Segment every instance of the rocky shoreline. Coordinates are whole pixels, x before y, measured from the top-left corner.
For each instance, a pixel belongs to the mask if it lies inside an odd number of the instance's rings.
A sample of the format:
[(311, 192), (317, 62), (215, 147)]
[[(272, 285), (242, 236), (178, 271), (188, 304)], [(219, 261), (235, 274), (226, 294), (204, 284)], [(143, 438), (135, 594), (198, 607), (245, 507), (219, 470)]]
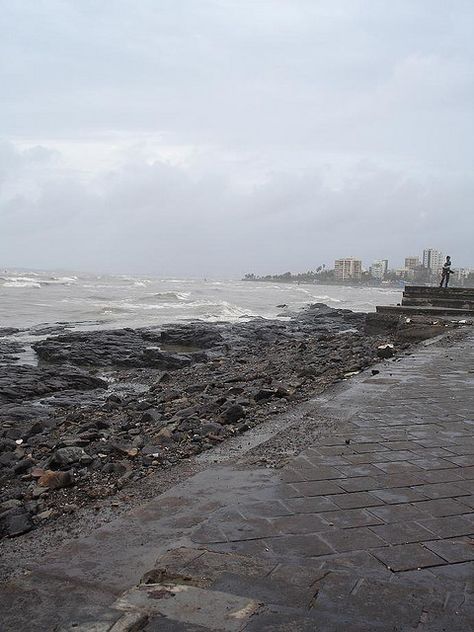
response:
[(63, 323), (42, 333), (51, 334), (31, 344), (38, 359), (37, 365), (20, 363), (25, 347), (18, 329), (0, 329), (0, 538), (19, 536), (104, 499), (110, 499), (121, 490), (161, 470), (166, 469), (250, 429), (327, 388), (332, 384), (366, 369), (381, 357), (389, 357), (416, 341), (441, 332), (439, 325), (413, 323), (331, 308), (319, 303), (279, 320), (256, 319), (238, 323), (207, 323), (199, 321), (153, 328), (68, 332)]

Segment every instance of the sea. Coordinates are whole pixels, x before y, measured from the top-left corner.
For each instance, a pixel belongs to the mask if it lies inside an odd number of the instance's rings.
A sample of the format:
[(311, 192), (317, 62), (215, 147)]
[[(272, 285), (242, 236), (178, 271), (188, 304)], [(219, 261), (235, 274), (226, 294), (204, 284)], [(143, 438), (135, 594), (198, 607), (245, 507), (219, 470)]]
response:
[(378, 287), (351, 287), (347, 286), (296, 284), (216, 279), (156, 278), (152, 276), (101, 275), (35, 271), (0, 270), (0, 327), (30, 328), (34, 326), (69, 323), (73, 329), (82, 330), (150, 326), (195, 320), (212, 321), (239, 321), (256, 317), (271, 318), (284, 318), (288, 314), (311, 303), (319, 302), (334, 307), (366, 312), (374, 311), (376, 305), (396, 304), (400, 299), (401, 289)]

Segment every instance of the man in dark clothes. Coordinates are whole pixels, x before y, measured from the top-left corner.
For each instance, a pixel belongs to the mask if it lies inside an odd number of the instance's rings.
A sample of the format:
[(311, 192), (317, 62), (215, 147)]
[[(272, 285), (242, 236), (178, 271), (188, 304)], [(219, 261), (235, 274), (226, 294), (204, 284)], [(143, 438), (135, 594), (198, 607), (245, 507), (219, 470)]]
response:
[(445, 284), (444, 287), (446, 288), (448, 287), (449, 279), (450, 275), (454, 273), (451, 269), (451, 259), (448, 255), (442, 269), (442, 276), (440, 284), (440, 287), (443, 287), (443, 283)]

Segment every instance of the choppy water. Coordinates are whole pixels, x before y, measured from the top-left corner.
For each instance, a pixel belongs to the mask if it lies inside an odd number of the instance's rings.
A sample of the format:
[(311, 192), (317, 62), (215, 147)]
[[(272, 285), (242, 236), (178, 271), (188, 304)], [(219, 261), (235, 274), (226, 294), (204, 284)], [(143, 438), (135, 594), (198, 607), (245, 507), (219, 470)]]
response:
[(213, 321), (233, 321), (254, 316), (275, 317), (284, 311), (279, 305), (285, 304), (292, 310), (313, 302), (322, 302), (334, 307), (347, 308), (358, 311), (374, 311), (376, 304), (393, 304), (399, 301), (401, 290), (390, 288), (355, 288), (339, 286), (303, 285), (215, 280), (141, 278), (129, 276), (100, 276), (28, 272), (0, 271), (0, 326), (28, 327), (42, 323), (75, 322), (79, 328), (134, 327), (197, 319)]

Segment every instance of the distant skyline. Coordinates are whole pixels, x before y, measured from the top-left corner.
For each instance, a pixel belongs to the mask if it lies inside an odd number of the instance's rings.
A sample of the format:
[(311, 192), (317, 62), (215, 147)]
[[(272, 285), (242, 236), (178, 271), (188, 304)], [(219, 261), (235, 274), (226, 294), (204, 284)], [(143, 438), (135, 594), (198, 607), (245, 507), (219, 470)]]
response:
[(379, 0), (139, 0), (80, 0), (0, 0), (0, 84), (0, 269), (14, 267), (171, 276), (240, 278), (242, 274), (308, 270), (346, 256), (360, 256), (367, 268), (373, 260), (388, 258), (392, 267), (401, 267), (406, 256), (420, 255), (430, 246), (452, 256), (454, 267), (471, 267), (474, 229), (474, 43), (472, 36), (474, 4), (466, 0)]
[[(120, 276), (125, 276), (129, 274), (132, 276), (154, 276), (161, 277), (155, 273), (144, 270), (142, 272), (132, 273), (122, 270), (118, 270), (114, 272), (98, 269), (75, 268), (61, 267), (30, 268), (22, 266), (4, 266), (4, 270), (17, 270), (27, 272), (39, 272), (87, 274), (95, 275), (105, 274), (109, 274)], [(315, 271), (320, 266), (324, 265), (327, 270), (333, 269), (336, 260), (354, 257), (362, 262), (362, 269), (366, 271), (377, 261), (383, 261), (387, 257), (379, 257), (370, 260), (364, 257), (352, 254), (347, 256), (343, 255), (334, 257), (327, 262), (319, 262), (303, 269), (291, 269), (282, 262), (279, 269), (274, 270), (266, 269), (264, 265), (257, 275), (274, 274), (283, 274), (284, 272), (299, 273), (303, 273), (311, 270)], [(388, 259), (388, 270), (404, 269), (405, 258), (418, 257), (420, 265), (423, 265), (423, 248), (421, 252), (408, 254), (393, 260)], [(474, 257), (470, 258), (471, 263), (463, 265), (456, 264), (452, 255), (453, 267), (474, 270)], [(237, 275), (221, 276), (214, 274), (209, 274), (209, 278), (233, 279), (240, 279), (241, 277)], [(180, 275), (186, 278), (194, 278), (198, 279), (203, 277), (198, 274)], [(441, 252), (443, 259), (450, 253)], [(246, 270), (242, 275), (249, 273), (256, 272), (251, 270)], [(177, 275), (167, 275), (168, 278)], [(0, 265), (0, 274), (3, 268)]]

